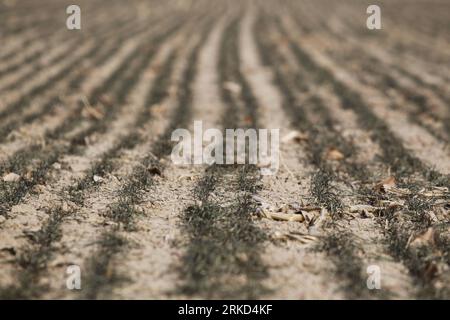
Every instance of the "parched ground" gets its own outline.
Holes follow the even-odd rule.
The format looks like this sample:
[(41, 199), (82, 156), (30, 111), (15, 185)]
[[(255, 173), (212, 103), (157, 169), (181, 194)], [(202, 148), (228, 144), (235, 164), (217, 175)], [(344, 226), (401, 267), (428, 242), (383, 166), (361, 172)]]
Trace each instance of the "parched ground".
[[(296, 0), (270, 1), (182, 0), (81, 0), (82, 31), (68, 31), (65, 27), (67, 0), (0, 0), (0, 299), (143, 299), (233, 298), (244, 299), (450, 299), (450, 3), (444, 0), (378, 1), (382, 14), (382, 30), (370, 31), (366, 27), (368, 1)], [(194, 120), (202, 120), (204, 128), (281, 128), (281, 166), (276, 175), (261, 177), (259, 167), (251, 165), (178, 166), (172, 163), (170, 135), (177, 127), (193, 130)], [(80, 266), (82, 290), (69, 290), (66, 285), (68, 266)], [(381, 289), (369, 290), (371, 271), (379, 270)]]

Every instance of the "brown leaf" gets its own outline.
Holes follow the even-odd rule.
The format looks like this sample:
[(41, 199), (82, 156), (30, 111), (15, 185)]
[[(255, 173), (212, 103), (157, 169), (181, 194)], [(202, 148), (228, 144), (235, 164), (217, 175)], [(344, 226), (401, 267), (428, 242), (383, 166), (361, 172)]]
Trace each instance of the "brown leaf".
[[(82, 99), (84, 106), (81, 112), (81, 115), (86, 118), (91, 118), (95, 120), (100, 120), (104, 117), (104, 113), (100, 108), (96, 108), (92, 106), (87, 98), (88, 97), (83, 96)], [(104, 97), (100, 97), (98, 100), (105, 105), (104, 101), (102, 102), (101, 99), (105, 99)]]
[(244, 120), (244, 124), (249, 125), (251, 125), (253, 122), (253, 120), (251, 116), (246, 116), (245, 118), (244, 116), (243, 122)]
[(110, 96), (104, 94), (102, 95), (98, 98), (98, 99), (101, 104), (105, 106), (112, 106), (113, 104), (113, 102)]
[(431, 246), (434, 245), (434, 231), (432, 227), (429, 227), (425, 232), (418, 236), (413, 240), (411, 241), (410, 246), (414, 246), (431, 245)]
[(335, 148), (330, 148), (327, 153), (326, 158), (329, 160), (339, 161), (344, 159), (344, 154), (337, 149)]
[(384, 193), (391, 189), (395, 188), (396, 186), (396, 181), (395, 177), (391, 176), (386, 179), (376, 184), (374, 188), (376, 191)]
[(160, 104), (155, 104), (151, 106), (150, 111), (151, 109), (153, 113), (157, 114), (161, 114), (165, 111), (166, 107), (164, 104), (158, 103)]
[(430, 263), (429, 261), (424, 271), (424, 275), (426, 279), (431, 280), (436, 276), (439, 270), (438, 265), (437, 267), (436, 263), (431, 261)]
[(104, 115), (104, 114), (99, 108), (95, 108), (90, 106), (85, 106), (82, 111), (82, 116), (86, 118), (91, 118), (95, 120), (99, 120), (103, 119)]
[(295, 131), (291, 131), (282, 138), (281, 141), (283, 143), (288, 143), (293, 142), (300, 143), (300, 142), (308, 140), (308, 135), (304, 133), (297, 131), (293, 130)]
[(280, 221), (292, 221), (303, 222), (305, 219), (302, 214), (287, 213), (277, 212), (270, 212), (266, 210), (261, 210), (263, 216), (270, 219)]

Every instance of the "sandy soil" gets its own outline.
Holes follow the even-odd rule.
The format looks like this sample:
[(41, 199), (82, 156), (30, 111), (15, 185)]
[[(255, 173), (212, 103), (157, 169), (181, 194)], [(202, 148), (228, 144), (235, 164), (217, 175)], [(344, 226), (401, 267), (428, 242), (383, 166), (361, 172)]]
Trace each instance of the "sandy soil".
[[(0, 299), (260, 299), (450, 299), (450, 142), (449, 5), (442, 1), (381, 1), (383, 30), (369, 31), (365, 26), (367, 1), (221, 1), (131, 0), (124, 8), (122, 0), (79, 1), (83, 11), (83, 30), (68, 32), (57, 13), (65, 11), (58, 0), (35, 1), (25, 0), (18, 2), (0, 1), (0, 27), (2, 39), (0, 62)], [(192, 132), (195, 119), (203, 121), (203, 129), (252, 128), (280, 129), (280, 167), (275, 175), (264, 176), (256, 165), (175, 165), (171, 159), (171, 133), (181, 127)], [(67, 266), (80, 266), (82, 290), (67, 289)], [(367, 285), (373, 266), (380, 270), (381, 288), (373, 290)]]

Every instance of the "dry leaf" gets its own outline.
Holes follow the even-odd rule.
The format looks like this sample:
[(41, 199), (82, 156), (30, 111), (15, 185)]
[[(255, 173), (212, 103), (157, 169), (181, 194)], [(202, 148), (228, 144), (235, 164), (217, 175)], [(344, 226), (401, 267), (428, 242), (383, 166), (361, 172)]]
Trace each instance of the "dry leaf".
[(329, 218), (330, 215), (327, 209), (321, 207), (320, 214), (313, 222), (313, 223), (308, 226), (308, 231), (310, 235), (319, 234), (320, 234), (320, 229), (328, 218)]
[(152, 105), (150, 109), (151, 111), (152, 112), (156, 114), (160, 114), (164, 112), (166, 110), (166, 106), (164, 104), (158, 103), (160, 104), (156, 104)]
[(350, 206), (349, 211), (352, 213), (359, 213), (363, 211), (371, 212), (375, 212), (377, 210), (383, 209), (379, 207), (375, 207), (370, 205), (352, 205), (354, 206)]
[(315, 211), (302, 211), (301, 213), (304, 218), (305, 218), (305, 222), (306, 222), (308, 226), (313, 224), (316, 219), (317, 216), (316, 215), (314, 212)]
[(244, 263), (248, 262), (249, 258), (247, 254), (244, 252), (239, 252), (241, 253), (237, 253), (236, 256), (237, 260), (243, 263)]
[(432, 227), (429, 227), (424, 233), (418, 236), (413, 240), (410, 242), (410, 246), (415, 246), (430, 245), (434, 245), (434, 231)]
[(318, 238), (314, 236), (297, 232), (293, 232), (285, 233), (275, 232), (275, 234), (271, 237), (275, 240), (289, 241), (288, 240), (294, 241), (298, 241), (303, 244), (308, 244), (317, 241)]
[(253, 122), (253, 120), (251, 116), (245, 116), (243, 120), (244, 124), (249, 125), (251, 125)]
[(429, 280), (433, 279), (439, 271), (439, 269), (437, 265), (434, 261), (430, 261), (427, 265), (424, 272), (424, 276)]
[(110, 96), (104, 94), (102, 95), (98, 98), (98, 100), (102, 105), (107, 106), (111, 106), (113, 105), (113, 101)]
[(420, 195), (427, 197), (445, 197), (445, 198), (449, 196), (449, 191), (447, 187), (433, 187), (432, 190), (427, 191), (423, 189), (424, 190), (419, 191)]
[[(83, 105), (84, 103), (84, 107), (82, 110), (81, 115), (86, 118), (91, 118), (96, 120), (100, 120), (104, 117), (104, 113), (98, 108), (94, 108), (90, 103), (87, 98), (88, 97), (83, 96), (82, 99)], [(100, 96), (99, 100), (103, 99)]]
[(238, 84), (234, 82), (228, 81), (223, 84), (224, 88), (234, 94), (239, 94), (241, 91), (241, 86)]
[(386, 192), (396, 187), (396, 181), (395, 177), (391, 176), (386, 179), (376, 184), (374, 188), (376, 191), (385, 193)]
[(261, 208), (259, 212), (263, 215), (262, 216), (267, 218), (270, 219), (278, 221), (292, 221), (303, 222), (305, 219), (302, 214), (293, 214), (277, 212), (272, 212), (262, 209)]
[(295, 131), (291, 131), (282, 138), (281, 141), (283, 143), (288, 143), (293, 142), (300, 143), (300, 142), (308, 140), (308, 135), (304, 133), (294, 130)]
[(15, 173), (9, 173), (3, 176), (3, 181), (6, 182), (17, 182), (21, 179), (20, 175), (19, 175)]
[(373, 213), (375, 212), (384, 209), (381, 207), (376, 207), (369, 205), (354, 205), (350, 207), (349, 210), (352, 213), (360, 213), (363, 218), (374, 218), (374, 217)]
[(278, 207), (274, 207), (267, 203), (266, 200), (261, 197), (255, 195), (253, 198), (258, 204), (257, 212), (258, 216), (274, 220), (281, 221), (292, 221), (303, 222), (305, 221), (309, 224), (313, 223), (319, 215), (321, 208), (314, 206), (304, 206), (297, 202), (282, 205)]
[(334, 148), (330, 148), (327, 153), (326, 158), (329, 160), (339, 161), (343, 159), (344, 159), (344, 154), (339, 151), (338, 149)]
[(91, 118), (95, 120), (99, 120), (103, 119), (104, 115), (104, 114), (100, 109), (89, 106), (85, 106), (82, 111), (82, 116), (86, 118)]

